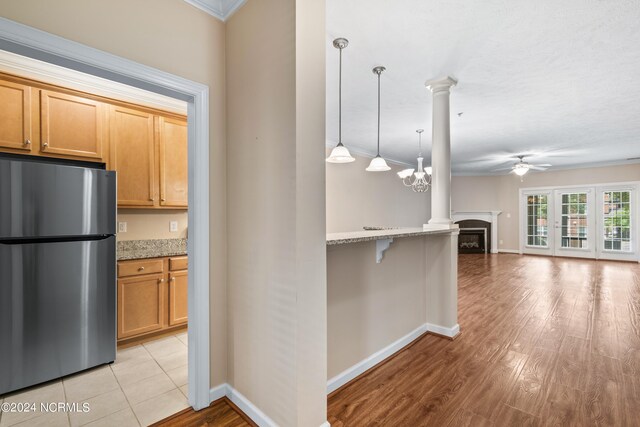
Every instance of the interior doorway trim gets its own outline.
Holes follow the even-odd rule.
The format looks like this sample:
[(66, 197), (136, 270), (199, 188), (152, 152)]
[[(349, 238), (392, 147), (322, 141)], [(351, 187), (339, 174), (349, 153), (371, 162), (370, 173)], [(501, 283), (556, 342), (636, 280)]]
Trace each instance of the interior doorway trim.
[(0, 17), (0, 49), (53, 64), (185, 101), (188, 106), (188, 164), (189, 201), (188, 219), (191, 232), (188, 239), (188, 253), (189, 257), (188, 310), (190, 318), (188, 332), (189, 339), (188, 356), (188, 389), (189, 403), (197, 410), (208, 406), (210, 385), (209, 280), (209, 116), (208, 86), (203, 85), (70, 40)]

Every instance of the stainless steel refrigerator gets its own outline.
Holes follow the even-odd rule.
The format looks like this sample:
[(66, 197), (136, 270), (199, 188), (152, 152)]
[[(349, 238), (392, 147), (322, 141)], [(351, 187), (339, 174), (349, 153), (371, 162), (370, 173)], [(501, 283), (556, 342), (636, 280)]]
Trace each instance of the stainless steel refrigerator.
[(15, 390), (57, 378), (115, 360), (116, 342), (116, 248), (115, 235), (116, 213), (116, 173), (93, 167), (89, 164), (36, 161), (24, 156), (2, 155), (0, 159), (0, 395)]

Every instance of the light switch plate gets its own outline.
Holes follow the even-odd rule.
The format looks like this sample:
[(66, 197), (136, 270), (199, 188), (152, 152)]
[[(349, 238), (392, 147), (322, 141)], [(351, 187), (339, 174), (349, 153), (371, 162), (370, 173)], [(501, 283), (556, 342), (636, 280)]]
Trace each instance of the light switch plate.
[(126, 233), (127, 231), (127, 222), (118, 222), (118, 232), (121, 233)]
[(176, 221), (170, 221), (170, 232), (177, 232), (178, 230), (178, 222)]

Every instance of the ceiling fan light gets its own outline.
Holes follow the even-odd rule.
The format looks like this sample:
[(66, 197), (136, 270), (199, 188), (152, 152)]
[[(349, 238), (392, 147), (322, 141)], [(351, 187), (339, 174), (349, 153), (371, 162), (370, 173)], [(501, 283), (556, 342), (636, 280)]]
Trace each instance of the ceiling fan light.
[(414, 170), (415, 169), (409, 168), (410, 169), (405, 169), (396, 173), (402, 179), (404, 179), (411, 176), (413, 174)]
[(365, 170), (370, 172), (374, 172), (389, 171), (391, 168), (387, 165), (386, 161), (379, 155), (374, 158), (371, 161), (369, 165)]
[(530, 169), (526, 166), (522, 165), (516, 165), (513, 170), (516, 175), (521, 176), (525, 175), (528, 171)]
[(329, 156), (326, 161), (330, 163), (347, 163), (354, 162), (355, 158), (351, 156), (349, 151), (341, 142), (335, 147), (333, 148)]

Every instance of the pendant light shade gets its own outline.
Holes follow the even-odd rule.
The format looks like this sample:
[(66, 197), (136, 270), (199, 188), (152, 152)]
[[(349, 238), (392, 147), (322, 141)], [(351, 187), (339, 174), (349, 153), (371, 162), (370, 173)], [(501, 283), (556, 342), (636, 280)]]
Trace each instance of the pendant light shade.
[(385, 159), (378, 155), (374, 158), (371, 161), (369, 165), (366, 169), (366, 171), (375, 172), (384, 171), (388, 171), (391, 169), (387, 164), (385, 160)]
[(380, 76), (383, 71), (385, 71), (385, 67), (381, 66), (376, 66), (378, 67), (373, 68), (373, 73), (377, 75), (378, 83), (378, 123), (377, 146), (377, 153), (376, 157), (372, 159), (369, 166), (364, 170), (374, 172), (389, 171), (391, 168), (387, 164), (385, 160), (380, 155)]
[(355, 158), (351, 156), (347, 148), (340, 142), (336, 147), (333, 148), (329, 156), (325, 161), (332, 163), (349, 163), (355, 161)]
[(355, 158), (351, 156), (349, 151), (343, 144), (341, 138), (341, 89), (342, 85), (341, 81), (342, 71), (342, 50), (348, 46), (348, 40), (344, 38), (338, 38), (333, 41), (333, 46), (338, 49), (340, 53), (339, 70), (339, 141), (336, 147), (334, 147), (326, 161), (330, 163), (347, 163), (354, 162)]

